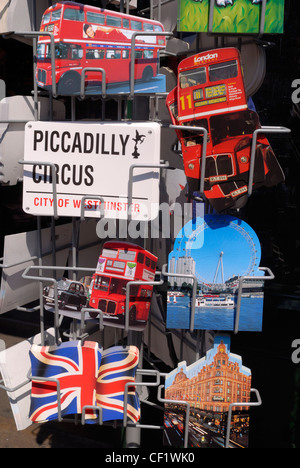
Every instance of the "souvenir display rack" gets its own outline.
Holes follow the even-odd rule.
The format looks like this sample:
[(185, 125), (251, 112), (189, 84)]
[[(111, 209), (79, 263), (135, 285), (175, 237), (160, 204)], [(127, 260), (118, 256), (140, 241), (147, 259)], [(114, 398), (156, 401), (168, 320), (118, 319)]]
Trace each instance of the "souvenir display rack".
[[(34, 310), (40, 310), (40, 328), (43, 341), (44, 326), (43, 307), (43, 284), (51, 282), (54, 286), (55, 308), (54, 318), (55, 340), (58, 345), (61, 322), (58, 309), (57, 288), (57, 281), (58, 273), (69, 271), (75, 280), (80, 272), (95, 271), (95, 269), (77, 266), (78, 244), (78, 238), (80, 234), (80, 225), (85, 222), (84, 203), (81, 203), (81, 215), (79, 219), (72, 219), (72, 243), (69, 247), (72, 251), (72, 266), (58, 266), (55, 262), (56, 247), (53, 245), (53, 264), (49, 266), (43, 266), (43, 247), (41, 241), (41, 218), (37, 216), (37, 224), (39, 244), (38, 249), (40, 253), (39, 257), (27, 259), (24, 263), (29, 260), (37, 260), (37, 265), (26, 268), (22, 276), (26, 280), (39, 282), (40, 287), (40, 304)], [(188, 427), (190, 412), (190, 405), (185, 401), (166, 400), (162, 396), (164, 374), (158, 370), (150, 370), (139, 367), (136, 374), (137, 380), (135, 384), (139, 393), (138, 387), (148, 388), (157, 387), (157, 399), (162, 405), (169, 402), (181, 404), (186, 406), (186, 412), (184, 440), (184, 447), (188, 447)], [(3, 35), (7, 38), (17, 36), (29, 37), (33, 39), (34, 77), (36, 64), (36, 43), (37, 37), (43, 34), (49, 36), (51, 40), (52, 92), (49, 96), (50, 100), (57, 97), (55, 77), (54, 37), (51, 33), (31, 32), (19, 32)], [(268, 126), (254, 132), (252, 144), (248, 192), (250, 197), (252, 192), (256, 139), (258, 132), (282, 134), (291, 132), (288, 128)], [(73, 320), (73, 329), (64, 335), (70, 339), (83, 340), (90, 336), (86, 329), (86, 322), (85, 318), (90, 309), (83, 307), (78, 320)], [(52, 175), (53, 214), (51, 222), (52, 230), (55, 234), (55, 222), (58, 218), (57, 211), (57, 197), (55, 176), (55, 166), (52, 162), (32, 161), (22, 161), (18, 162), (23, 165), (46, 165), (50, 167)], [(84, 85), (85, 73), (89, 71), (98, 71), (102, 76), (102, 102), (103, 120), (105, 120), (106, 80), (106, 70), (101, 68), (85, 68), (82, 74), (80, 90), (80, 99), (84, 100), (87, 96)], [(230, 425), (232, 414), (232, 409), (236, 406), (260, 406), (262, 402), (258, 390), (251, 388), (251, 393), (256, 395), (256, 401), (245, 404), (237, 403), (230, 403), (224, 448), (229, 448)], [(203, 195), (206, 157), (207, 129), (200, 127), (186, 127), (186, 129), (200, 132), (204, 134), (201, 173), (201, 178), (199, 182), (199, 196)], [(136, 428), (135, 441), (139, 445), (139, 431), (143, 429), (163, 430), (162, 426), (142, 424), (134, 424), (126, 420), (127, 392), (125, 391), (124, 413), (123, 428)], [(167, 161), (161, 161), (160, 165), (143, 165), (135, 164), (131, 166), (129, 174), (128, 207), (132, 206), (133, 170), (139, 167), (172, 169)], [(135, 332), (129, 330), (129, 290), (130, 282), (126, 290), (125, 328), (122, 332), (128, 344), (136, 340)], [(174, 277), (183, 275), (167, 272), (167, 265), (163, 265), (162, 271), (155, 274), (159, 279), (149, 283), (156, 287), (164, 284), (170, 276)], [(191, 319), (189, 332), (194, 332), (195, 297), (197, 284), (196, 277), (185, 273), (183, 277), (190, 277), (193, 283)], [(240, 305), (243, 283), (249, 277), (240, 277), (239, 282), (237, 301), (237, 310), (234, 327), (235, 335), (239, 330), (239, 319)], [(129, 101), (135, 100), (134, 83), (134, 61), (132, 61), (131, 70), (130, 92), (118, 101), (118, 105), (125, 100), (127, 106)], [(101, 338), (105, 333), (102, 312), (98, 310), (99, 318), (91, 321), (100, 332)], [(13, 392), (33, 379), (39, 380), (28, 371), (28, 381), (15, 388), (10, 388), (0, 385), (1, 389), (8, 392)], [(103, 425), (101, 410), (97, 407), (87, 407), (82, 414), (81, 425), (86, 424), (85, 415), (85, 410), (94, 409), (99, 412), (99, 425)], [(159, 93), (155, 98), (153, 121), (157, 121), (158, 111), (158, 100), (167, 95)], [(38, 93), (36, 82), (34, 78), (34, 90), (35, 118), (37, 121)], [(266, 275), (262, 280), (266, 281), (274, 279), (272, 271), (268, 268), (261, 267), (260, 270), (265, 271)], [(264, 28), (266, 0), (262, 1), (263, 8), (261, 16), (260, 35)], [(195, 344), (195, 359), (197, 359), (199, 350), (201, 346), (201, 336), (198, 332)], [(212, 33), (212, 21), (214, 0), (210, 0), (209, 33)], [(149, 316), (148, 337), (149, 341), (147, 346), (150, 355), (151, 349), (151, 312)], [(75, 97), (71, 96), (72, 121), (76, 121)], [(60, 412), (59, 382), (56, 381), (57, 387), (58, 421), (62, 420)], [(132, 56), (135, 57), (135, 39), (138, 34), (134, 34), (131, 45)], [(176, 126), (161, 122), (162, 131), (166, 128), (176, 130)], [(6, 270), (17, 264), (6, 265), (2, 263), (1, 268)], [(140, 366), (143, 362), (143, 358), (152, 359), (143, 355), (142, 345)], [(172, 33), (165, 32), (160, 34), (170, 37)], [(148, 404), (147, 400), (141, 399), (141, 403)], [(117, 110), (121, 121), (121, 109)], [(151, 361), (151, 367), (155, 368), (155, 363)], [(139, 281), (131, 284), (145, 284)], [(127, 114), (123, 120), (129, 121)], [(157, 4), (160, 11), (161, 2)], [(155, 379), (149, 382), (146, 378)], [(100, 211), (100, 219), (104, 213)], [(98, 200), (104, 201), (99, 195)], [(21, 308), (28, 312), (32, 310)], [(151, 0), (151, 10), (153, 5)]]
[[(137, 381), (134, 384), (138, 391), (138, 387), (142, 387), (149, 390), (149, 387), (157, 387), (157, 401), (163, 404), (168, 403), (181, 405), (186, 407), (185, 425), (184, 434), (184, 448), (188, 448), (188, 436), (190, 413), (190, 404), (186, 401), (174, 400), (176, 399), (168, 400), (161, 396), (164, 386), (161, 382), (166, 375), (156, 370), (142, 369), (137, 369), (136, 374)], [(14, 388), (5, 387), (4, 385), (0, 385), (0, 389), (9, 392), (13, 392), (21, 388), (33, 380), (44, 382), (52, 382), (56, 383), (57, 393), (58, 422), (79, 423), (78, 418), (70, 419), (61, 416), (60, 384), (58, 379), (43, 377), (32, 376), (30, 370), (28, 372), (28, 380)], [(235, 407), (253, 407), (260, 406), (262, 403), (260, 395), (257, 389), (251, 388), (250, 392), (256, 396), (256, 401), (250, 401), (246, 403), (236, 402), (232, 402), (229, 406), (225, 437), (224, 448), (230, 448), (230, 431), (232, 419), (232, 412)], [(127, 421), (127, 408), (128, 386), (133, 384), (126, 384), (124, 396), (124, 416), (123, 423), (117, 421), (117, 425), (122, 424), (124, 428), (136, 429), (135, 438), (135, 444), (139, 445), (139, 435), (138, 431), (142, 429), (155, 430), (163, 430), (163, 426), (150, 424), (134, 423)], [(102, 409), (98, 406), (87, 405), (83, 407), (80, 422), (84, 426), (86, 423), (85, 415), (88, 410), (94, 410), (98, 415), (98, 422), (99, 426), (105, 425), (102, 419)], [(139, 379), (144, 375), (156, 380), (148, 382)], [(140, 399), (141, 404), (148, 404), (147, 400)], [(114, 424), (113, 420), (110, 424)], [(163, 405), (161, 408), (163, 412)]]

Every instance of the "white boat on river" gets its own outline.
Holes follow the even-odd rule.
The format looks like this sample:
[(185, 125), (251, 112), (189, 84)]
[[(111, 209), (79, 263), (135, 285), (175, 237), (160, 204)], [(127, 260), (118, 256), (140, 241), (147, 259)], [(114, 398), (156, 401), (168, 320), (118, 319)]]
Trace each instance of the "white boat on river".
[(196, 301), (195, 306), (198, 307), (221, 308), (229, 308), (231, 309), (235, 307), (235, 303), (233, 299), (229, 296), (216, 296), (210, 295), (212, 296), (200, 296), (196, 297)]

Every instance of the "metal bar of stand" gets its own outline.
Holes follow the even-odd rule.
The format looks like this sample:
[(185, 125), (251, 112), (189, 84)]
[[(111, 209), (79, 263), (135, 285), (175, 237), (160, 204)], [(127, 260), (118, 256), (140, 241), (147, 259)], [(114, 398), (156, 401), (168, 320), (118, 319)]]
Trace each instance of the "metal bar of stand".
[(133, 172), (135, 168), (147, 168), (151, 169), (160, 168), (170, 168), (169, 163), (167, 162), (160, 162), (162, 163), (156, 165), (154, 164), (134, 164), (130, 166), (129, 171), (128, 192), (128, 221), (132, 220), (131, 219), (132, 206), (133, 192)]
[(58, 379), (46, 377), (38, 377), (30, 375), (28, 375), (28, 376), (31, 381), (46, 382), (54, 382), (56, 385), (57, 401), (57, 405), (58, 421), (60, 422), (62, 421), (61, 408), (60, 389), (60, 382)]
[(256, 402), (249, 402), (245, 403), (240, 402), (232, 403), (229, 406), (227, 424), (225, 442), (225, 448), (230, 448), (229, 446), (230, 434), (230, 430), (232, 415), (232, 409), (235, 407), (241, 407), (260, 406), (262, 403), (262, 401), (259, 393), (257, 389), (252, 388), (251, 390), (250, 388), (250, 392), (254, 392), (256, 394), (257, 400)]
[(255, 157), (256, 149), (257, 137), (259, 133), (289, 133), (292, 131), (291, 130), (285, 127), (279, 126), (278, 127), (274, 126), (275, 127), (268, 126), (264, 126), (258, 129), (257, 129), (253, 132), (253, 136), (252, 140), (250, 158), (249, 178), (248, 185), (248, 196), (252, 195), (253, 187), (254, 172), (255, 162)]
[(204, 191), (204, 185), (206, 166), (206, 159), (207, 147), (208, 133), (207, 129), (203, 127), (179, 125), (169, 125), (169, 128), (176, 129), (181, 130), (179, 131), (185, 130), (204, 133), (203, 134), (202, 154), (201, 157), (201, 167), (200, 182), (199, 189), (200, 195), (203, 195)]
[[(14, 392), (18, 390), (26, 385), (31, 382), (31, 379), (28, 378), (28, 380), (23, 382), (20, 384), (12, 388), (7, 387), (1, 384), (0, 385), (0, 389), (1, 389), (7, 392)], [(3, 380), (0, 381), (3, 382)]]
[(106, 97), (106, 70), (102, 68), (91, 67), (87, 67), (82, 69), (81, 79), (80, 86), (80, 96), (83, 100), (86, 96), (85, 89), (85, 74), (90, 71), (99, 72), (102, 74), (101, 87), (102, 87), (101, 94), (103, 99), (107, 98)]
[(162, 274), (167, 277), (169, 276), (174, 277), (182, 277), (191, 278), (193, 281), (193, 289), (191, 301), (191, 305), (190, 324), (190, 332), (194, 331), (194, 327), (195, 309), (196, 298), (197, 290), (197, 278), (196, 276), (192, 274), (180, 273), (171, 273), (167, 271), (167, 264), (162, 265)]
[(258, 269), (262, 271), (266, 271), (269, 275), (270, 276), (247, 276), (239, 277), (238, 280), (239, 284), (238, 291), (236, 308), (234, 324), (234, 333), (236, 334), (238, 333), (239, 323), (241, 304), (242, 291), (243, 287), (243, 282), (246, 280), (261, 280), (259, 281), (273, 280), (275, 277), (271, 270), (269, 268), (265, 267), (259, 267)]
[[(43, 287), (42, 283), (39, 283), (39, 293), (40, 315), (40, 324), (41, 342), (43, 346), (44, 344), (44, 334), (45, 330), (44, 323), (44, 319), (43, 298)], [(41, 218), (39, 217), (37, 218), (38, 228), (38, 265), (42, 267), (42, 245), (41, 224)], [(41, 275), (41, 270), (39, 270), (39, 275)]]
[(190, 409), (190, 405), (187, 401), (171, 400), (165, 399), (161, 397), (161, 391), (164, 386), (165, 385), (160, 385), (158, 388), (158, 393), (157, 397), (158, 401), (163, 402), (161, 403), (178, 404), (185, 406), (186, 408), (185, 428), (184, 433), (184, 448), (188, 448), (188, 437), (189, 427)]
[(86, 421), (86, 416), (85, 418), (86, 412), (87, 410), (91, 410), (96, 411), (99, 413), (98, 418), (98, 423), (99, 425), (103, 425), (103, 410), (101, 407), (92, 405), (85, 405), (82, 409), (81, 424), (84, 425), (85, 425)]
[[(34, 280), (41, 282), (46, 282), (53, 283), (54, 291), (54, 318), (55, 340), (56, 344), (58, 344), (59, 340), (58, 332), (59, 324), (58, 296), (57, 280), (51, 277), (46, 277), (29, 275), (30, 270), (38, 269), (39, 271), (48, 270), (70, 271), (74, 271), (74, 267), (58, 266), (54, 265), (50, 266), (31, 265), (26, 268), (21, 276), (25, 279)], [(80, 267), (76, 267), (76, 271), (95, 271), (95, 268)]]
[(155, 286), (158, 285), (158, 286), (163, 284), (164, 280), (162, 279), (158, 281), (129, 281), (126, 285), (126, 290), (125, 311), (125, 321), (124, 328), (126, 332), (127, 330), (128, 332), (130, 323), (129, 322), (129, 310), (130, 294), (130, 290), (131, 286), (138, 285), (151, 285)]
[(57, 204), (57, 199), (56, 178), (56, 167), (54, 163), (50, 162), (32, 161), (27, 161), (21, 160), (20, 159), (19, 164), (28, 165), (40, 165), (49, 166), (51, 170), (51, 174), (53, 191), (53, 207), (54, 213), (53, 215), (55, 219), (58, 219)]
[(135, 32), (132, 34), (131, 41), (131, 51), (130, 72), (130, 88), (129, 99), (133, 99), (135, 93), (134, 92), (134, 86), (135, 76), (134, 78), (135, 72), (135, 56), (136, 58), (135, 41), (137, 36), (173, 36), (173, 32)]
[(15, 36), (27, 37), (32, 38), (37, 38), (41, 36), (48, 36), (50, 39), (50, 45), (51, 65), (51, 69), (52, 91), (52, 96), (57, 98), (56, 81), (55, 58), (55, 43), (54, 36), (51, 32), (33, 31), (29, 32), (29, 31), (12, 31), (5, 33), (5, 32), (1, 34), (4, 39), (9, 38)]
[(104, 216), (104, 204), (105, 202), (103, 197), (99, 196), (95, 196), (91, 195), (93, 196), (83, 196), (81, 199), (81, 217), (80, 215), (81, 221), (84, 221), (85, 217), (84, 215), (85, 209), (85, 205), (83, 202), (86, 200), (99, 200), (100, 202), (100, 218)]
[(138, 369), (136, 372), (137, 377), (138, 375), (143, 376), (141, 375), (153, 376), (157, 379), (153, 382), (136, 382), (138, 381), (131, 382), (127, 382), (125, 385), (123, 414), (124, 412), (123, 421), (123, 426), (126, 427), (127, 425), (127, 415), (128, 393), (128, 388), (131, 387), (144, 386), (151, 387), (158, 386), (160, 382), (160, 374), (159, 372), (154, 370), (150, 370)]

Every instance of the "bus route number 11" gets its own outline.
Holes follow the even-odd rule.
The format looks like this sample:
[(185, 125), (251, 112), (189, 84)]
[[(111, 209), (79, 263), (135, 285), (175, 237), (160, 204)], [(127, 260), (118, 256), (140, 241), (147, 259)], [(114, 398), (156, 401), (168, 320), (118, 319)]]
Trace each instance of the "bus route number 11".
[[(184, 111), (186, 108), (191, 109), (192, 107), (192, 98), (191, 94), (186, 94), (188, 95), (182, 96), (179, 98), (181, 106), (181, 109)], [(185, 100), (187, 102), (187, 106), (185, 102)]]

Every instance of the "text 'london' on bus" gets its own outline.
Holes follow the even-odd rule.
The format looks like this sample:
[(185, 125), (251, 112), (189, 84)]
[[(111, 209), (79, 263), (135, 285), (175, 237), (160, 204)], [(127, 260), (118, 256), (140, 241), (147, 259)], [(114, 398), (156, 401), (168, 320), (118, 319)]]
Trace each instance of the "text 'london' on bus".
[[(178, 80), (177, 85), (167, 96), (166, 103), (173, 125), (200, 127), (207, 130), (207, 140), (204, 182), (204, 195), (216, 211), (221, 212), (230, 208), (240, 208), (248, 201), (248, 186), (253, 132), (261, 127), (257, 113), (248, 108), (239, 51), (234, 48), (229, 47), (204, 52), (189, 57), (181, 61), (178, 67)], [(197, 131), (176, 129), (177, 136), (181, 144), (184, 168), (191, 194), (199, 192), (200, 184), (204, 131)], [(260, 132), (257, 137), (253, 178), (253, 188), (268, 187), (276, 185), (284, 180), (283, 172), (265, 135)]]

